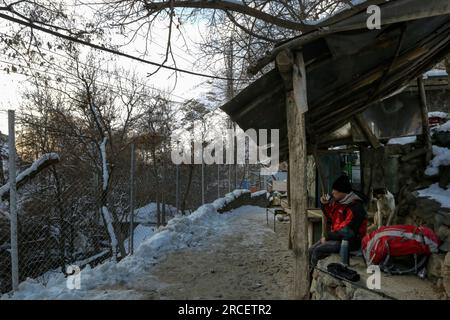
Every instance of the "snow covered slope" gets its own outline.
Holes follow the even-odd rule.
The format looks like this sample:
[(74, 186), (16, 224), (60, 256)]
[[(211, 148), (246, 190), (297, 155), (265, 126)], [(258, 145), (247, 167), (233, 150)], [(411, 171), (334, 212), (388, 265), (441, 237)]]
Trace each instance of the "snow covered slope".
[(189, 216), (178, 216), (170, 220), (166, 226), (161, 228), (155, 233), (141, 243), (132, 256), (128, 256), (119, 262), (108, 261), (92, 269), (88, 266), (79, 273), (81, 288), (76, 290), (68, 289), (68, 283), (75, 283), (72, 278), (67, 279), (63, 273), (53, 275), (45, 285), (33, 279), (29, 279), (21, 283), (17, 292), (12, 296), (8, 294), (3, 295), (1, 299), (128, 299), (139, 298), (127, 290), (115, 291), (114, 296), (105, 294), (105, 289), (114, 286), (126, 286), (136, 281), (142, 274), (146, 273), (163, 257), (168, 253), (185, 248), (197, 247), (209, 235), (218, 235), (226, 229), (227, 214), (220, 214), (216, 211), (249, 190), (236, 190), (219, 199), (212, 203), (203, 205)]

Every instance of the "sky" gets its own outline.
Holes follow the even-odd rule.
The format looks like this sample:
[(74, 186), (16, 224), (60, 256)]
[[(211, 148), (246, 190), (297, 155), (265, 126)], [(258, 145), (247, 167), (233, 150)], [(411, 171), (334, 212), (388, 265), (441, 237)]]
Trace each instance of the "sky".
[[(196, 98), (205, 94), (209, 88), (206, 82), (207, 78), (181, 73), (177, 73), (177, 80), (173, 75), (173, 71), (162, 69), (157, 73), (149, 78), (146, 78), (147, 73), (154, 71), (155, 67), (125, 58), (119, 57), (116, 62), (118, 65), (130, 70), (135, 70), (138, 74), (147, 79), (147, 84), (152, 87), (162, 90), (168, 90), (172, 92), (171, 100), (181, 102), (185, 99)], [(18, 108), (21, 102), (20, 95), (28, 86), (25, 76), (16, 74), (8, 74), (3, 70), (7, 65), (1, 61), (10, 61), (4, 55), (0, 55), (0, 131), (7, 134), (7, 114), (5, 110)], [(185, 42), (182, 38), (175, 35), (172, 39), (172, 46), (178, 68), (185, 69), (202, 73), (212, 74), (212, 71), (200, 70), (194, 64), (199, 54), (196, 48), (195, 44), (201, 41), (203, 33), (207, 32), (207, 25), (198, 24), (183, 24), (185, 37), (189, 50), (186, 49)], [(152, 30), (152, 39), (149, 47), (149, 51), (144, 59), (162, 63), (167, 39), (168, 22), (162, 22), (158, 22)], [(119, 49), (121, 51), (132, 55), (141, 57), (145, 43), (145, 37), (138, 37), (133, 42), (126, 46)], [(0, 20), (0, 33), (7, 33), (8, 28), (4, 20)], [(77, 7), (77, 11), (83, 10)], [(50, 36), (44, 35), (50, 39)]]

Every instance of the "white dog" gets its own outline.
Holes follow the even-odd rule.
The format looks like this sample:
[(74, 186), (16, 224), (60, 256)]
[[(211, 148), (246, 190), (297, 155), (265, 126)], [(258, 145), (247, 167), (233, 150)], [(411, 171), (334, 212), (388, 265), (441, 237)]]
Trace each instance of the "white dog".
[(376, 200), (377, 207), (377, 211), (374, 216), (374, 225), (378, 228), (392, 222), (395, 210), (395, 199), (392, 193), (390, 193), (387, 189), (383, 188), (384, 189), (376, 189), (373, 191), (373, 195)]

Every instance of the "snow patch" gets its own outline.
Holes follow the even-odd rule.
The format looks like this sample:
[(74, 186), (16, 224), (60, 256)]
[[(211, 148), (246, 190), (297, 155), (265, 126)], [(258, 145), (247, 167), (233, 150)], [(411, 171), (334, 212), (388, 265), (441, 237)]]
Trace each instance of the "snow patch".
[(393, 144), (402, 145), (414, 143), (416, 142), (417, 138), (416, 136), (407, 136), (409, 137), (404, 137), (394, 138), (390, 139), (387, 144), (390, 145), (395, 145)]
[(110, 238), (111, 242), (112, 254), (112, 260), (116, 262), (117, 256), (117, 248), (118, 242), (115, 233), (113, 225), (113, 220), (111, 215), (107, 207), (106, 206), (102, 206), (101, 211), (105, 221)]
[(106, 149), (107, 137), (105, 137), (100, 145), (101, 158), (102, 162), (103, 183), (103, 190), (107, 190), (109, 179), (109, 175), (107, 163), (107, 158)]
[[(152, 202), (144, 206), (134, 210), (134, 222), (138, 224), (142, 224), (157, 223), (157, 203)], [(174, 207), (167, 204), (166, 203), (165, 208), (166, 219), (168, 220), (172, 218), (178, 214), (178, 210)], [(126, 221), (130, 221), (130, 217), (128, 214), (126, 217)], [(160, 211), (162, 215), (162, 204), (160, 204)]]
[(433, 145), (432, 148), (433, 153), (434, 157), (430, 162), (428, 166), (425, 171), (426, 176), (433, 176), (438, 175), (439, 171), (439, 166), (446, 166), (450, 165), (450, 149)]
[(441, 125), (435, 126), (437, 127), (432, 128), (434, 132), (446, 132), (450, 131), (450, 120), (446, 122)]
[[(56, 153), (49, 153), (41, 156), (40, 158), (33, 162), (31, 166), (21, 172), (17, 175), (16, 180), (17, 182), (22, 180), (27, 176), (28, 176), (37, 171), (40, 166), (47, 161), (52, 160), (59, 160), (60, 158), (58, 154)], [(0, 187), (0, 196), (2, 195), (10, 189), (9, 184), (9, 182), (4, 185)]]
[(447, 185), (447, 190), (440, 188), (438, 183), (434, 183), (427, 188), (426, 189), (418, 190), (418, 193), (420, 197), (426, 197), (434, 200), (440, 203), (442, 207), (449, 208), (450, 208), (450, 188), (449, 190), (450, 184), (448, 187)]
[(429, 77), (446, 77), (448, 76), (448, 72), (447, 74), (446, 70), (437, 69), (434, 69), (427, 71), (423, 76), (424, 79), (427, 79)]
[(258, 197), (262, 195), (267, 195), (267, 191), (265, 190), (262, 190), (255, 192), (251, 194), (252, 199), (254, 197)]
[[(156, 231), (156, 227), (151, 227), (140, 224), (139, 224), (134, 228), (133, 237), (133, 248), (135, 249), (139, 247), (144, 241), (148, 239), (154, 235)], [(130, 237), (124, 241), (124, 245), (127, 255), (129, 252)]]
[[(63, 272), (52, 275), (45, 286), (34, 279), (28, 279), (20, 284), (18, 290), (12, 294), (4, 294), (0, 299), (98, 299), (107, 298), (110, 293), (106, 292), (107, 288), (116, 285), (130, 284), (134, 281), (139, 281), (139, 275), (149, 271), (158, 260), (169, 252), (185, 248), (200, 246), (208, 235), (226, 232), (226, 224), (228, 215), (219, 214), (217, 210), (230, 201), (249, 191), (241, 189), (229, 193), (223, 198), (218, 199), (211, 204), (206, 204), (200, 207), (189, 216), (177, 216), (169, 221), (166, 226), (158, 229), (153, 235), (146, 237), (136, 249), (134, 255), (129, 255), (117, 263), (113, 261), (107, 261), (93, 268), (87, 265), (80, 273), (81, 290), (71, 290), (67, 288), (67, 280)], [(127, 299), (130, 291), (123, 291), (113, 298)], [(104, 213), (109, 213), (105, 207)]]

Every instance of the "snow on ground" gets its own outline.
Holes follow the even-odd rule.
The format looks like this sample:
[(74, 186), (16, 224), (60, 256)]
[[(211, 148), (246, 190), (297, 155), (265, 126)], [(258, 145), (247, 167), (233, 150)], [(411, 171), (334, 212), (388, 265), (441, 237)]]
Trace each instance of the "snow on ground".
[[(142, 224), (155, 223), (157, 222), (157, 205), (154, 201), (148, 204), (135, 210), (134, 211), (134, 222)], [(173, 218), (177, 213), (177, 209), (174, 207), (166, 204), (166, 220)], [(125, 218), (129, 221), (129, 215)], [(160, 209), (162, 212), (162, 205), (160, 205)]]
[[(147, 226), (140, 224), (134, 228), (133, 243), (133, 248), (136, 249), (146, 240), (153, 236), (154, 235), (156, 231), (156, 227)], [(124, 242), (124, 246), (127, 253), (129, 253), (129, 246), (130, 238), (127, 238)]]
[(441, 207), (450, 208), (450, 188), (449, 190), (450, 184), (448, 187), (447, 185), (447, 190), (440, 188), (438, 183), (433, 183), (430, 187), (418, 191), (419, 196), (424, 197), (430, 198), (438, 202), (443, 206)]
[[(81, 288), (78, 290), (68, 289), (68, 280), (62, 272), (52, 276), (45, 285), (33, 279), (28, 279), (20, 284), (18, 289), (13, 296), (6, 294), (0, 298), (5, 299), (131, 299), (140, 298), (134, 293), (130, 293), (130, 287), (139, 285), (139, 276), (147, 273), (162, 258), (167, 254), (181, 249), (192, 248), (207, 244), (204, 239), (215, 239), (225, 232), (234, 232), (227, 227), (227, 220), (234, 214), (220, 214), (216, 211), (243, 193), (250, 192), (246, 190), (236, 190), (210, 204), (206, 204), (200, 207), (189, 216), (178, 216), (170, 220), (166, 226), (159, 229), (152, 235), (144, 240), (135, 250), (135, 254), (126, 257), (118, 263), (108, 261), (92, 269), (89, 265), (80, 271)], [(108, 288), (126, 285), (128, 289), (116, 290), (112, 293), (106, 293)]]
[(431, 176), (437, 175), (439, 172), (439, 166), (446, 166), (450, 165), (450, 149), (433, 145), (432, 148), (434, 157), (433, 158), (430, 162), (425, 172), (426, 175)]
[(390, 139), (387, 144), (389, 145), (400, 144), (398, 145), (403, 145), (413, 143), (415, 143), (417, 138), (416, 136), (407, 136), (409, 137), (404, 137), (394, 138)]
[(445, 132), (450, 131), (450, 120), (446, 122), (441, 125), (439, 125), (431, 129), (435, 132)]
[(267, 195), (267, 191), (265, 190), (262, 190), (255, 192), (251, 194), (252, 199), (254, 197), (258, 197), (265, 194)]

